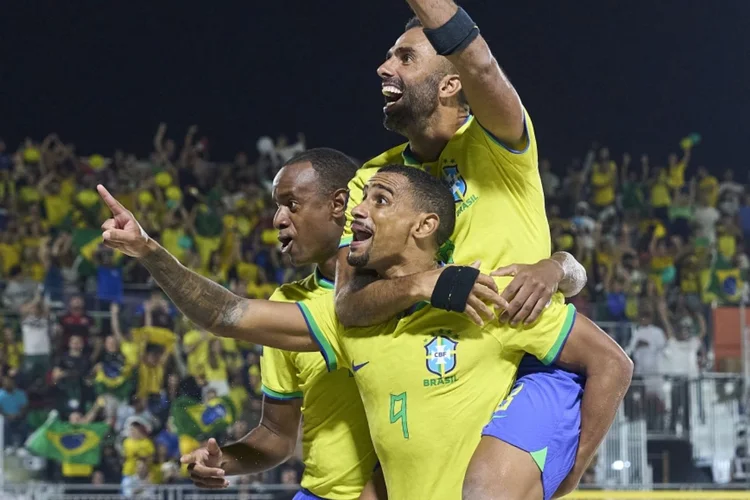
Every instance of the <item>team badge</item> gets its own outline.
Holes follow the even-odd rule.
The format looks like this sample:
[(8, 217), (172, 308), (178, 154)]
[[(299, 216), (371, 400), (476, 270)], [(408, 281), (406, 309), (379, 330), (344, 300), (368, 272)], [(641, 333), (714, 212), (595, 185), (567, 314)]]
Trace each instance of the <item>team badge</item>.
[(458, 170), (458, 166), (454, 163), (447, 166), (443, 167), (443, 178), (450, 188), (454, 198), (454, 202), (458, 203), (464, 200), (467, 190), (467, 185), (464, 179), (460, 174)]
[(437, 336), (424, 346), (426, 351), (426, 366), (428, 371), (442, 378), (447, 374), (454, 370), (456, 366), (456, 347), (458, 343), (444, 336)]

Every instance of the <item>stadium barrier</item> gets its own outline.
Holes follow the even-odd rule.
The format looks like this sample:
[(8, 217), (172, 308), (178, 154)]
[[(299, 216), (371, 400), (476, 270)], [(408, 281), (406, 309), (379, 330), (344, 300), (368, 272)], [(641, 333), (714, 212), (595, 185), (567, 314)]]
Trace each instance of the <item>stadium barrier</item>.
[[(200, 500), (207, 498), (214, 500), (290, 500), (298, 488), (298, 485), (251, 485), (210, 492), (198, 489), (190, 485), (158, 486), (149, 486), (136, 497), (140, 500)], [(565, 497), (568, 500), (749, 500), (750, 490), (712, 490), (710, 486), (706, 486), (694, 485), (691, 489), (649, 490), (579, 490)], [(23, 484), (25, 485), (7, 485), (0, 490), (0, 500), (112, 500), (124, 498), (117, 485), (98, 485)]]

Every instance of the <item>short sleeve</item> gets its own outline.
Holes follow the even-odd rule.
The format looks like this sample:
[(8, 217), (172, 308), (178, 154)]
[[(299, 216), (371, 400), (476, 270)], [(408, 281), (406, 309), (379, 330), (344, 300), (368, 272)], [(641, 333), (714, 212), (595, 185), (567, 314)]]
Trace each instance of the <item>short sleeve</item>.
[(502, 341), (505, 347), (509, 349), (526, 352), (534, 356), (547, 366), (556, 362), (574, 325), (576, 314), (576, 308), (571, 304), (565, 305), (561, 295), (553, 298), (540, 317), (536, 322), (530, 325), (516, 328), (511, 327), (504, 331)]
[(343, 327), (339, 322), (335, 314), (334, 301), (332, 294), (328, 294), (305, 301), (296, 302), (304, 317), (313, 340), (317, 343), (326, 363), (328, 371), (334, 371), (340, 368), (347, 368), (348, 364), (341, 342)]
[(262, 392), (267, 397), (276, 400), (288, 400), (302, 398), (303, 394), (300, 388), (299, 383), (297, 370), (289, 352), (272, 348), (264, 347), (261, 359)]
[(534, 128), (528, 112), (524, 108), (524, 135), (526, 140), (523, 148), (518, 150), (510, 147), (497, 138), (488, 130), (475, 118), (469, 125), (469, 132), (473, 138), (478, 139), (482, 136), (485, 144), (493, 154), (498, 165), (507, 166), (513, 166), (524, 171), (529, 171), (538, 175), (537, 149)]

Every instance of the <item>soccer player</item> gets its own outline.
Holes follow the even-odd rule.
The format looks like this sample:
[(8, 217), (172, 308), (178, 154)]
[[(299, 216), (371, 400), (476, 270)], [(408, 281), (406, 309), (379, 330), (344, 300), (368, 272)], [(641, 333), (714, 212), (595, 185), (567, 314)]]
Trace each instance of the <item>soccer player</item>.
[[(309, 351), (319, 346), (329, 369), (350, 368), (362, 396), (370, 432), (387, 481), (389, 499), (429, 498), (438, 500), (460, 498), (464, 473), (480, 438), (479, 431), (497, 404), (496, 392), (484, 390), (491, 384), (509, 389), (524, 350), (547, 362), (555, 360), (584, 369), (593, 381), (608, 369), (622, 375), (616, 382), (608, 378), (608, 390), (622, 395), (629, 381), (631, 363), (613, 341), (582, 316), (575, 321), (575, 309), (554, 300), (535, 324), (533, 336), (493, 321), (482, 327), (465, 317), (433, 306), (448, 302), (459, 312), (476, 290), (477, 269), (460, 266), (448, 266), (441, 273), (430, 303), (424, 303), (381, 325), (370, 328), (346, 329), (337, 321), (331, 297), (322, 296), (294, 304), (234, 298), (205, 319), (190, 308), (207, 293), (219, 293), (219, 286), (190, 272), (143, 232), (133, 217), (102, 189), (103, 196), (115, 216), (104, 224), (104, 240), (107, 245), (137, 257), (185, 314), (218, 334), (288, 350)], [(435, 253), (452, 232), (455, 218), (452, 196), (438, 180), (416, 169), (395, 166), (384, 169), (368, 182), (363, 202), (354, 209), (356, 242), (350, 247), (350, 262), (378, 273), (385, 279), (436, 268)], [(220, 478), (224, 472), (217, 468), (210, 472)]]
[[(263, 404), (261, 423), (240, 441), (220, 448), (214, 439), (182, 460), (191, 465), (191, 478), (197, 486), (205, 488), (224, 488), (227, 483), (225, 478), (203, 473), (208, 467), (221, 469), (225, 476), (242, 475), (268, 470), (286, 461), (294, 453), (301, 418), (304, 470), (300, 490), (294, 500), (323, 498), (334, 500), (353, 500), (359, 498), (374, 469), (377, 461), (370, 437), (363, 406), (353, 378), (344, 370), (328, 372), (321, 354), (314, 352), (291, 352), (265, 347), (261, 361)], [(359, 166), (343, 153), (328, 148), (316, 148), (297, 155), (280, 170), (273, 182), (273, 198), (278, 207), (274, 220), (284, 252), (296, 266), (315, 264), (315, 273), (300, 281), (283, 285), (270, 297), (271, 301), (292, 302), (332, 294), (338, 244), (344, 225), (348, 183)], [(198, 324), (204, 324), (206, 316), (213, 314), (235, 297), (228, 291), (217, 289), (204, 279), (196, 283), (189, 275), (181, 285), (201, 294), (201, 299), (190, 304), (191, 317), (197, 315)]]
[[(533, 124), (513, 86), (503, 73), (474, 21), (451, 0), (407, 0), (417, 17), (410, 21), (378, 70), (386, 103), (383, 110), (385, 127), (406, 137), (408, 141), (367, 162), (350, 184), (349, 222), (352, 208), (362, 200), (364, 185), (384, 164), (399, 163), (418, 168), (448, 182), (453, 193), (457, 219), (455, 231), (441, 249), (442, 260), (465, 264), (477, 261), (500, 276), (515, 275), (515, 279), (499, 283), (510, 305), (500, 318), (513, 324), (533, 324), (554, 291), (528, 277), (545, 273), (561, 278), (560, 289), (566, 296), (575, 295), (585, 283), (585, 271), (569, 254), (557, 253), (550, 258), (551, 243), (538, 164), (537, 147)], [(467, 492), (504, 490), (509, 485), (525, 484), (531, 496), (547, 499), (574, 489), (614, 419), (619, 399), (608, 395), (596, 384), (583, 385), (583, 376), (539, 364), (532, 356), (523, 361), (512, 401), (502, 405), (485, 430), (485, 436), (467, 477)], [(344, 249), (340, 254), (336, 280), (336, 311), (345, 326), (365, 326), (382, 322), (416, 303), (416, 284), (427, 278), (418, 273), (395, 280), (379, 280), (370, 273), (357, 271), (346, 263), (348, 252)], [(473, 473), (482, 463), (494, 466), (492, 474)], [(347, 247), (357, 235), (347, 230), (340, 246)], [(472, 313), (470, 306), (467, 311), (478, 323), (487, 316)]]

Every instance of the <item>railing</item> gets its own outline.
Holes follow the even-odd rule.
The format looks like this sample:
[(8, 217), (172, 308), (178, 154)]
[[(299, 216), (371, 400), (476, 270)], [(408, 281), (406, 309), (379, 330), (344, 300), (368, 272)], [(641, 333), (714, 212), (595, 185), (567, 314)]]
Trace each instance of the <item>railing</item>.
[[(581, 499), (601, 500), (624, 499), (678, 499), (682, 500), (699, 499), (738, 499), (747, 500), (750, 496), (747, 490), (740, 487), (724, 486), (720, 488), (713, 484), (659, 485), (653, 488), (644, 486), (632, 488), (582, 488), (565, 498), (570, 500)], [(153, 485), (140, 496), (128, 497), (138, 500), (202, 500), (207, 498), (214, 500), (291, 500), (298, 489), (298, 485), (250, 485), (242, 487), (233, 487), (216, 491), (200, 490), (190, 485)], [(120, 500), (126, 498), (121, 494), (119, 485), (70, 485), (37, 483), (29, 484), (7, 485), (0, 489), (0, 500)]]
[(17, 500), (120, 500), (124, 498), (130, 498), (141, 500), (201, 500), (208, 497), (214, 500), (291, 500), (295, 492), (299, 489), (299, 485), (273, 484), (259, 484), (235, 486), (222, 490), (201, 490), (191, 485), (147, 485), (134, 495), (125, 497), (119, 485), (61, 484), (40, 483), (34, 484), (12, 484), (3, 486), (0, 490), (0, 500), (10, 499)]

